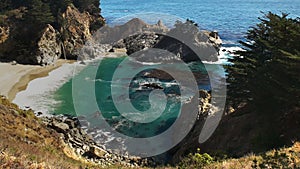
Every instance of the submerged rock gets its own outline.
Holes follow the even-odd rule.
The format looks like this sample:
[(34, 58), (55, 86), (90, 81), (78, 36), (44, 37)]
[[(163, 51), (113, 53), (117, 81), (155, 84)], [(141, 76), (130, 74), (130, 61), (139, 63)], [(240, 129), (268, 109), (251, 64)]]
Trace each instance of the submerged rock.
[(159, 89), (163, 89), (163, 88), (160, 84), (156, 83), (148, 83), (141, 85), (148, 88)]

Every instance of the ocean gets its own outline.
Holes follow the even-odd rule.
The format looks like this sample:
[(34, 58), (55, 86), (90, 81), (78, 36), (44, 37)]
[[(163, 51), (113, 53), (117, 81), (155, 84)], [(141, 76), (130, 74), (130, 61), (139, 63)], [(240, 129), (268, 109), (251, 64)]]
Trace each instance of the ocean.
[(158, 15), (167, 14), (176, 16), (180, 18), (193, 20), (198, 23), (201, 29), (216, 30), (219, 32), (222, 39), (227, 46), (236, 45), (238, 40), (242, 40), (249, 28), (259, 22), (257, 18), (263, 16), (262, 12), (266, 13), (270, 11), (279, 14), (282, 12), (289, 13), (291, 17), (300, 17), (300, 0), (150, 0), (152, 1), (146, 0), (102, 0), (101, 3), (102, 14), (106, 19), (108, 23), (120, 18), (130, 15), (134, 15), (138, 17), (147, 12), (157, 13)]
[[(121, 149), (123, 146), (116, 143), (121, 141), (110, 131), (104, 129), (104, 124), (99, 124), (98, 118), (102, 115), (111, 128), (118, 132), (130, 137), (143, 138), (153, 137), (162, 133), (170, 128), (180, 113), (181, 106), (180, 99), (179, 85), (177, 81), (165, 81), (152, 78), (139, 78), (143, 76), (136, 76), (129, 80), (131, 87), (123, 89), (124, 84), (129, 79), (120, 79), (117, 83), (113, 83), (114, 72), (124, 66), (119, 64), (127, 57), (111, 58), (105, 58), (100, 56), (101, 63), (97, 65), (98, 61), (87, 62), (89, 66), (84, 66), (77, 63), (72, 65), (68, 64), (50, 73), (49, 76), (31, 81), (26, 90), (19, 93), (14, 101), (22, 107), (29, 107), (37, 111), (41, 111), (47, 114), (60, 114), (83, 117), (88, 128), (96, 128), (101, 132), (96, 132), (97, 140), (107, 148), (112, 149)], [(117, 24), (122, 21), (128, 20), (135, 17), (139, 17), (150, 24), (156, 23), (161, 18), (165, 24), (171, 28), (174, 23), (176, 18), (183, 20), (188, 18), (198, 23), (200, 29), (213, 30), (217, 30), (224, 43), (222, 49), (239, 49), (238, 40), (244, 40), (245, 34), (249, 28), (259, 22), (258, 17), (264, 15), (260, 12), (273, 12), (278, 13), (282, 12), (289, 13), (291, 17), (298, 17), (300, 13), (300, 0), (294, 0), (185, 0), (153, 0), (149, 1), (143, 0), (117, 0), (113, 1), (105, 0), (101, 0), (102, 15), (106, 18), (108, 24)], [(224, 68), (222, 70), (222, 64), (228, 64), (226, 58), (233, 57), (228, 53), (220, 51), (220, 61), (212, 63), (197, 63), (195, 62), (188, 64), (188, 68), (204, 77), (210, 73), (220, 76), (225, 76)], [(120, 91), (114, 93), (123, 101), (130, 101), (135, 109), (124, 116), (114, 103), (114, 96), (112, 93), (112, 88), (115, 84)], [(163, 92), (168, 94), (163, 103), (159, 97), (151, 101), (156, 96), (151, 96), (151, 90), (149, 90), (149, 82), (156, 85), (160, 88), (164, 88)], [(210, 78), (197, 79), (198, 89), (211, 90)], [(162, 107), (166, 107), (160, 114), (152, 114), (146, 111), (153, 106), (156, 113)], [(139, 123), (140, 116), (153, 120), (148, 123)], [(126, 90), (129, 90), (129, 98), (121, 94)], [(129, 73), (134, 69), (124, 69), (124, 73)], [(189, 102), (189, 96), (184, 100)], [(143, 112), (147, 112), (140, 114), (134, 111)], [(143, 89), (140, 84), (145, 84)], [(38, 86), (44, 86), (42, 89)]]

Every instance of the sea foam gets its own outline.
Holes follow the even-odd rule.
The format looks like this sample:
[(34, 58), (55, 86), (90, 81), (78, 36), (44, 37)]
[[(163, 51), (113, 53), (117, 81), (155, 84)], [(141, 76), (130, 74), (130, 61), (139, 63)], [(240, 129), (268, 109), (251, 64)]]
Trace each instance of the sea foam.
[(228, 62), (228, 59), (234, 57), (234, 52), (238, 51), (242, 51), (243, 49), (240, 47), (235, 46), (233, 47), (221, 47), (219, 52), (218, 61), (213, 62), (207, 61), (202, 61), (203, 63), (208, 64), (218, 64), (223, 65), (230, 64), (230, 62)]

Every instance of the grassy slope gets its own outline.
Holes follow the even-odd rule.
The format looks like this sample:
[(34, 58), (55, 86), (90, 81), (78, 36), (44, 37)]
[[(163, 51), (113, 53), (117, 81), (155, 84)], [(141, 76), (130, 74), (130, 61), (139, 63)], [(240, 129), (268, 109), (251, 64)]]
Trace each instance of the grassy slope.
[(283, 148), (276, 150), (272, 150), (265, 153), (263, 153), (259, 155), (248, 155), (248, 156), (236, 159), (232, 159), (226, 160), (222, 162), (217, 162), (207, 166), (204, 168), (210, 169), (214, 168), (215, 169), (235, 169), (262, 168), (292, 168), (290, 169), (296, 168), (300, 168), (300, 143), (296, 142), (292, 147)]
[(251, 168), (258, 169), (271, 169), (275, 168), (291, 169), (300, 168), (300, 143), (296, 142), (293, 146), (279, 149), (275, 150), (275, 149), (264, 153), (256, 154), (258, 155), (252, 154), (239, 158), (233, 158), (221, 159), (217, 160), (213, 159), (208, 155), (197, 153), (191, 154), (187, 157), (179, 164), (179, 168), (196, 169), (202, 168), (207, 169), (253, 169)]
[[(91, 165), (82, 163), (66, 156), (63, 152), (69, 152), (66, 146), (63, 145), (59, 137), (58, 133), (45, 127), (34, 115), (31, 111), (20, 110), (16, 105), (12, 104), (2, 97), (0, 100), (0, 168), (18, 168), (22, 169), (29, 168), (73, 168), (71, 169), (91, 167)], [(73, 154), (69, 153), (70, 157)]]
[[(61, 142), (59, 134), (45, 127), (34, 115), (31, 111), (20, 110), (16, 105), (12, 104), (4, 98), (0, 98), (0, 168), (14, 168), (27, 169), (47, 168), (51, 169), (68, 168), (72, 169), (81, 168), (100, 168), (81, 159), (75, 156), (70, 149)], [(292, 147), (284, 148), (278, 150), (274, 150), (258, 155), (250, 155), (236, 159), (216, 160), (203, 165), (203, 160), (199, 160), (200, 156), (195, 154), (184, 159), (181, 165), (174, 167), (158, 167), (161, 168), (199, 168), (199, 166), (209, 169), (218, 168), (222, 169), (259, 168), (300, 168), (300, 143), (296, 142)], [(110, 168), (124, 168), (120, 166), (111, 166)]]

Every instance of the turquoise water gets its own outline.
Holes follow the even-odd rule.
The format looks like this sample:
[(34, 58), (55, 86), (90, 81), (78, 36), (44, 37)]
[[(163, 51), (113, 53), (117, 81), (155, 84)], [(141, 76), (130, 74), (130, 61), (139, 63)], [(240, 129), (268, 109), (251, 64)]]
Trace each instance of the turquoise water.
[(253, 26), (258, 22), (257, 18), (262, 16), (261, 12), (267, 12), (269, 11), (277, 13), (284, 12), (289, 13), (291, 17), (300, 17), (300, 0), (149, 0), (113, 0), (115, 1), (107, 0), (101, 0), (102, 15), (106, 18), (109, 23), (118, 18), (138, 13), (150, 12), (171, 14), (184, 19), (189, 18), (199, 23), (201, 29), (218, 30), (221, 37), (227, 45), (236, 45), (236, 41), (243, 39), (244, 34), (248, 29), (249, 27)]
[[(160, 86), (164, 88), (163, 91), (167, 96), (167, 104), (161, 116), (149, 123), (140, 123), (131, 121), (122, 116), (117, 109), (113, 101), (111, 88), (112, 84), (112, 79), (115, 72), (119, 65), (126, 57), (121, 57), (117, 58), (105, 58), (101, 60), (100, 64), (96, 69), (97, 70), (96, 77), (93, 78), (92, 75), (95, 70), (95, 65), (98, 61), (87, 66), (79, 73), (73, 79), (78, 79), (75, 81), (83, 84), (76, 84), (82, 87), (82, 90), (73, 89), (74, 85), (72, 79), (66, 83), (55, 93), (55, 100), (61, 101), (60, 104), (54, 106), (54, 114), (65, 114), (73, 116), (84, 116), (90, 123), (91, 128), (99, 126), (99, 122), (96, 117), (100, 114), (90, 106), (91, 96), (87, 96), (86, 90), (83, 89), (89, 85), (95, 85), (95, 94), (98, 107), (103, 116), (110, 126), (114, 128), (117, 131), (132, 137), (142, 137), (140, 138), (154, 136), (163, 132), (169, 128), (175, 121), (180, 111), (181, 106), (180, 97), (180, 91), (179, 86), (174, 79), (172, 80), (161, 80), (154, 78), (147, 78), (143, 77), (143, 71), (137, 74), (134, 78), (130, 80), (129, 98), (134, 107), (141, 112), (145, 112), (152, 106), (161, 106), (160, 102), (154, 102), (154, 105), (150, 105), (149, 98), (150, 93), (154, 89), (145, 87), (142, 90), (140, 86), (143, 82), (154, 82), (160, 84)], [(207, 75), (207, 72), (202, 63), (193, 63), (187, 64), (191, 71), (205, 75)], [(89, 98), (81, 100), (80, 104), (84, 106), (85, 112), (79, 112), (74, 109), (73, 98), (72, 92), (83, 98)], [(210, 86), (207, 79), (198, 83), (199, 89), (204, 89), (209, 90)], [(122, 86), (126, 81), (128, 79), (120, 79), (118, 85)], [(131, 112), (133, 117), (137, 114), (135, 112)], [(147, 66), (143, 70), (148, 71)], [(176, 69), (180, 70), (180, 66)], [(194, 95), (192, 92), (190, 96)], [(175, 63), (173, 66), (176, 67)]]
[[(99, 108), (107, 122), (113, 127), (117, 125), (122, 125), (116, 128), (117, 132), (125, 133), (129, 136), (134, 137), (149, 137), (154, 135), (159, 134), (167, 129), (174, 121), (179, 113), (180, 105), (174, 98), (170, 97), (168, 98), (168, 102), (165, 110), (161, 116), (157, 119), (151, 122), (146, 124), (133, 122), (120, 115), (120, 114), (116, 108), (114, 103), (111, 97), (111, 83), (114, 72), (113, 70), (117, 68), (119, 63), (123, 60), (120, 58), (116, 58), (112, 59), (104, 59), (101, 63), (97, 73), (96, 79), (98, 79), (95, 84), (97, 86), (95, 91), (96, 95), (96, 99), (98, 103)], [(149, 94), (150, 90), (136, 92), (137, 84), (133, 84), (130, 89), (130, 98), (135, 108), (140, 111), (145, 111), (150, 108), (149, 98)], [(174, 87), (176, 91), (179, 88)], [(122, 82), (119, 84), (122, 85)], [(98, 80), (101, 79), (101, 81)]]

